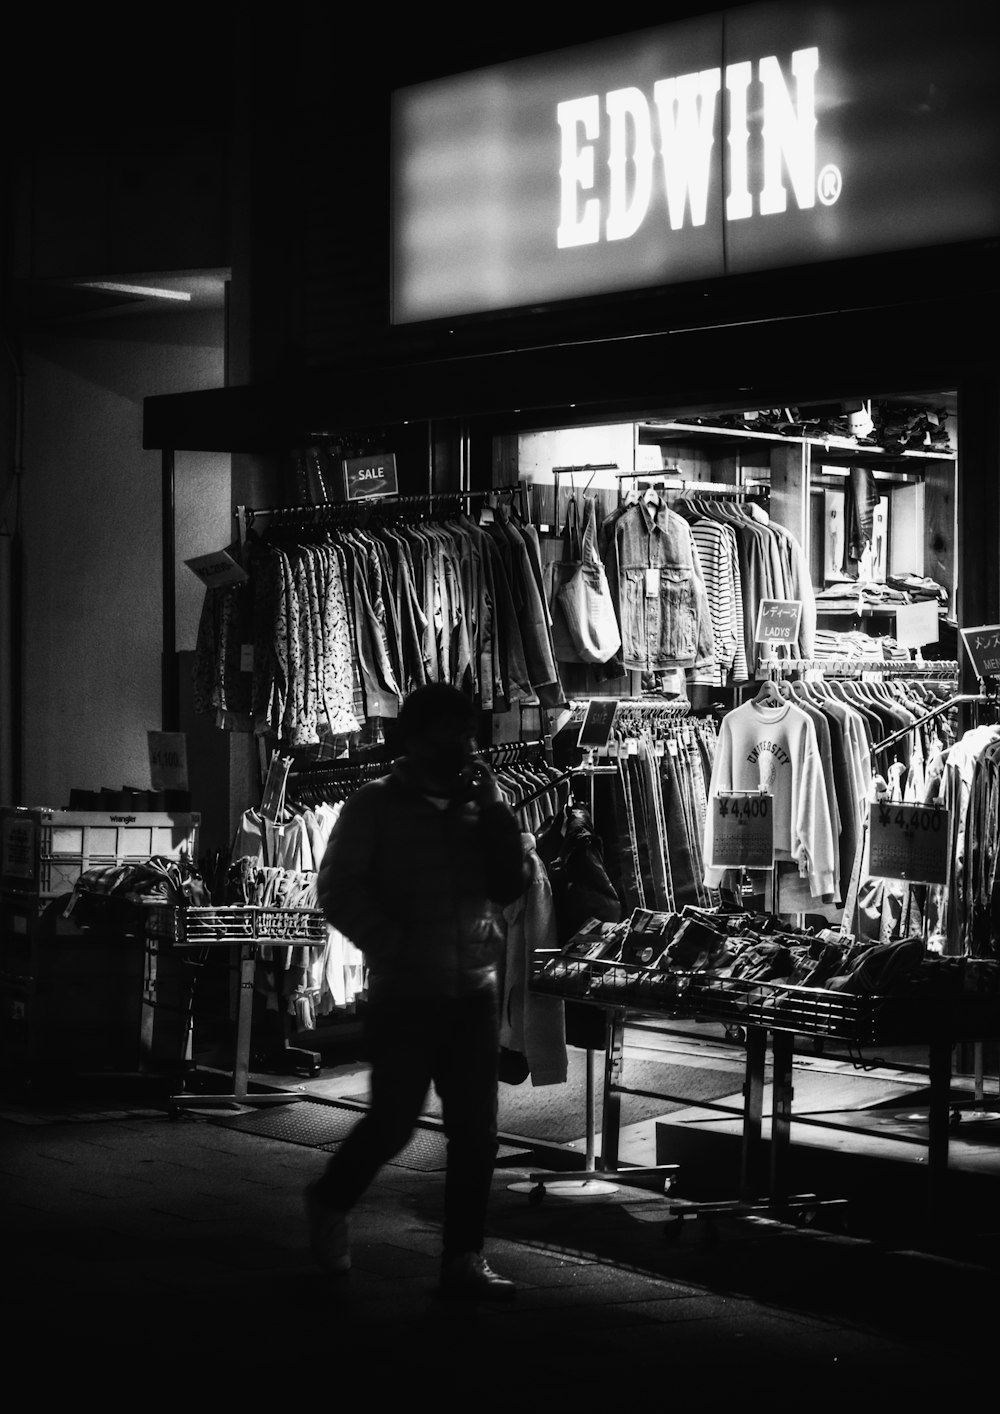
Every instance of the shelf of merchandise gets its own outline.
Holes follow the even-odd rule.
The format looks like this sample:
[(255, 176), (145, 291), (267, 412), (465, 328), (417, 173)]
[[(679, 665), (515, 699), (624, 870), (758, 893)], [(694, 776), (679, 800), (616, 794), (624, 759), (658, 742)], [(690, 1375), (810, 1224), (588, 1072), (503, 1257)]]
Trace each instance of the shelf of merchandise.
[(879, 461), (918, 461), (922, 460), (943, 461), (956, 461), (957, 455), (952, 448), (890, 450), (875, 444), (860, 442), (853, 438), (833, 436), (815, 436), (803, 433), (766, 432), (748, 428), (728, 427), (714, 424), (669, 420), (664, 422), (648, 421), (639, 424), (640, 430), (649, 434), (654, 442), (663, 439), (678, 440), (681, 436), (694, 438), (701, 442), (709, 440), (756, 442), (787, 446), (791, 445), (808, 446), (833, 456), (842, 455), (856, 459), (872, 457)]

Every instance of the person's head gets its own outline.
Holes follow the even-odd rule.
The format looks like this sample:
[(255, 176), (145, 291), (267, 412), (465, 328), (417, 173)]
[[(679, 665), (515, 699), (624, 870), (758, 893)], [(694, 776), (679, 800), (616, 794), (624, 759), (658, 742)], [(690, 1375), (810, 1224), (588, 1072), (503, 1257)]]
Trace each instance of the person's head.
[(460, 784), (463, 772), (471, 759), (476, 747), (475, 737), (478, 715), (473, 703), (457, 689), (447, 684), (437, 683), (418, 688), (404, 700), (397, 719), (394, 737), (397, 747), (407, 758), (424, 786), (433, 793), (452, 794)]

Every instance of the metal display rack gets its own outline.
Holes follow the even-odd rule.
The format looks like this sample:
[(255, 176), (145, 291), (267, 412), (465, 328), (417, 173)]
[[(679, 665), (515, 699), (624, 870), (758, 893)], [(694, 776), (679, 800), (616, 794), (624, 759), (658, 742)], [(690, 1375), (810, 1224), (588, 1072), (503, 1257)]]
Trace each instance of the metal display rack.
[[(721, 1023), (746, 1029), (746, 1058), (739, 1198), (721, 1203), (684, 1203), (670, 1209), (676, 1217), (711, 1217), (721, 1213), (766, 1214), (783, 1219), (822, 1208), (843, 1207), (846, 1201), (789, 1192), (794, 1050), (796, 1038), (843, 1040), (859, 1048), (883, 1045), (927, 1045), (929, 1049), (929, 1117), (927, 1218), (937, 1226), (945, 1210), (951, 1106), (952, 1052), (957, 1043), (1000, 1037), (1000, 995), (861, 995), (784, 983), (722, 977), (711, 973), (650, 968), (595, 958), (566, 957), (566, 952), (540, 960), (531, 979), (532, 990), (604, 1008), (607, 1019), (601, 1169), (627, 1182), (658, 1170), (618, 1169), (621, 1094), (635, 1093), (622, 1084), (625, 1023), (630, 1013)], [(770, 1034), (772, 1065), (772, 1110), (769, 1183), (766, 1199), (760, 1196), (758, 1179), (762, 1166), (765, 1061)], [(537, 1178), (544, 1192), (544, 1175)]]
[(179, 949), (217, 947), (239, 948), (239, 987), (232, 1091), (206, 1094), (183, 1093), (170, 1096), (169, 1111), (174, 1118), (184, 1108), (236, 1108), (286, 1103), (303, 1098), (302, 1091), (251, 1091), (249, 1077), (254, 981), (259, 950), (265, 946), (323, 947), (326, 939), (326, 922), (319, 910), (249, 905), (194, 907), (175, 905), (156, 905), (147, 909), (146, 934)]

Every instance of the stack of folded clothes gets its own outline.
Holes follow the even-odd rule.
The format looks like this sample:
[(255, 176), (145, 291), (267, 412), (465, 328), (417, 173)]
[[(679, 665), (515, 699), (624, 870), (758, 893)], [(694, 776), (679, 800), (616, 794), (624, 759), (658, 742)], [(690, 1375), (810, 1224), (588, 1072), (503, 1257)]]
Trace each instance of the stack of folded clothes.
[(948, 601), (947, 591), (933, 580), (911, 574), (889, 576), (886, 581), (852, 579), (834, 582), (815, 593), (817, 612), (836, 610), (859, 612), (863, 610), (885, 610), (918, 602), (934, 601), (945, 607)]

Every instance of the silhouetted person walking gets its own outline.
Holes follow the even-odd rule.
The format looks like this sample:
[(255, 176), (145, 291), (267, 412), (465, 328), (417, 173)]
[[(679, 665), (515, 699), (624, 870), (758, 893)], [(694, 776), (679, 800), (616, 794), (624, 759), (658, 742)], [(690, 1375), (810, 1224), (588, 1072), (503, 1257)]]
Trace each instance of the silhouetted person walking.
[(498, 963), (503, 937), (498, 918), (502, 907), (520, 896), (528, 884), (519, 823), (503, 799), (490, 769), (475, 757), (476, 710), (461, 692), (443, 683), (418, 688), (403, 702), (395, 729), (402, 753), (386, 776), (362, 786), (343, 804), (317, 876), (319, 900), (327, 919), (364, 952), (368, 971), (366, 1031), (371, 1067), (371, 1107), (331, 1159), (323, 1176), (305, 1190), (313, 1253), (326, 1270), (343, 1273), (351, 1267), (347, 1216), (379, 1171), (410, 1139), (432, 1082), (441, 1100), (447, 1145), (441, 1289), (448, 1296), (496, 1299), (515, 1295), (514, 1284), (493, 1272), (483, 1257), (486, 1213), (496, 1157), (499, 1041)]

